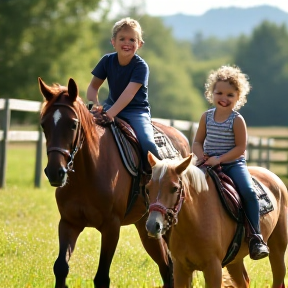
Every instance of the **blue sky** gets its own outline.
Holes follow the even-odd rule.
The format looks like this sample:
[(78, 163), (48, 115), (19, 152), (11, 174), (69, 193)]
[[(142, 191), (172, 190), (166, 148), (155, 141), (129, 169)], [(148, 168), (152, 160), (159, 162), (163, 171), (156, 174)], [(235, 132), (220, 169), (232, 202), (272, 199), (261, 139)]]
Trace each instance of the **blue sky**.
[[(245, 8), (263, 5), (268, 5), (276, 7), (288, 13), (288, 0), (223, 0), (164, 0), (127, 0), (119, 2), (123, 2), (125, 6), (131, 5), (131, 3), (138, 4), (142, 5), (144, 10), (151, 16), (158, 16), (169, 15), (173, 14), (180, 13), (191, 15), (199, 15), (203, 14), (207, 11), (214, 8), (235, 7)], [(119, 11), (117, 5), (118, 4), (114, 4), (114, 9)]]
[(288, 0), (268, 0), (264, 1), (258, 0), (205, 0), (171, 0), (146, 0), (146, 11), (151, 15), (166, 15), (178, 13), (181, 13), (193, 15), (200, 15), (213, 8), (228, 7), (232, 6), (246, 8), (255, 6), (266, 5), (277, 7), (284, 11), (288, 13)]

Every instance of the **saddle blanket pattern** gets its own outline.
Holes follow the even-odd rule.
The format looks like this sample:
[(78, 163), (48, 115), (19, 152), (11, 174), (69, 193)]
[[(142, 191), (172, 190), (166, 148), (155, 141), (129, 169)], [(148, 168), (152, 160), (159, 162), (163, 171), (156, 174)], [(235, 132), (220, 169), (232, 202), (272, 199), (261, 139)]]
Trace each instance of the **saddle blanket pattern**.
[(273, 204), (272, 203), (266, 192), (263, 188), (261, 184), (253, 177), (252, 178), (254, 186), (254, 191), (256, 192), (260, 208), (260, 215), (264, 215), (274, 210)]
[(155, 142), (157, 146), (158, 152), (161, 159), (169, 158), (170, 159), (174, 159), (177, 157), (179, 157), (179, 151), (176, 150), (171, 141), (166, 135), (163, 131), (154, 125), (153, 124), (154, 138)]

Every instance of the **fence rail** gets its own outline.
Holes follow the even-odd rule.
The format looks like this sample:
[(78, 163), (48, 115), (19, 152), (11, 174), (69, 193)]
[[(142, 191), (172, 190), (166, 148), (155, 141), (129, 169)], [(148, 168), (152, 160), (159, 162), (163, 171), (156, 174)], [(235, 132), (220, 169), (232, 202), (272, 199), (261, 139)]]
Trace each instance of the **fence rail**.
[(0, 110), (3, 110), (3, 115), (0, 120), (0, 126), (2, 130), (0, 130), (0, 188), (3, 188), (5, 185), (6, 169), (7, 157), (7, 148), (9, 142), (17, 142), (29, 141), (36, 142), (36, 160), (35, 164), (34, 185), (36, 187), (41, 187), (42, 154), (42, 146), (44, 137), (39, 124), (39, 131), (10, 131), (10, 127), (11, 113), (12, 110), (18, 111), (35, 112), (40, 112), (42, 102), (36, 101), (14, 99), (0, 99)]
[[(5, 179), (7, 156), (7, 148), (9, 142), (15, 142), (30, 141), (36, 143), (36, 156), (34, 180), (34, 187), (41, 187), (42, 160), (42, 153), (44, 138), (44, 136), (39, 124), (39, 131), (10, 131), (11, 110), (39, 113), (41, 108), (42, 103), (38, 101), (23, 100), (15, 99), (0, 99), (0, 111), (3, 110), (2, 116), (0, 119), (0, 143), (0, 188), (5, 187)], [(259, 137), (248, 137), (247, 158), (248, 164), (254, 164), (265, 167), (268, 169), (273, 165), (284, 167), (285, 172), (279, 173), (288, 178), (288, 137), (273, 137), (269, 138)], [(168, 125), (172, 126), (181, 131), (187, 136), (187, 137), (191, 144), (198, 126), (198, 123), (188, 121), (168, 119), (154, 118), (152, 120)]]

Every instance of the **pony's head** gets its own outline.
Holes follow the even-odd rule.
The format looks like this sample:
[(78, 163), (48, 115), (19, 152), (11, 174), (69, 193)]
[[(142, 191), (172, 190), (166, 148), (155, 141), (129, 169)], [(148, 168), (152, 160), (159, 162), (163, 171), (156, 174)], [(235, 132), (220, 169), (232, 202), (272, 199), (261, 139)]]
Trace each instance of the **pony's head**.
[(193, 193), (199, 193), (204, 190), (208, 190), (208, 185), (204, 173), (195, 166), (196, 159), (192, 153), (188, 157), (174, 160), (164, 159), (166, 160), (160, 160), (151, 153), (149, 151), (148, 156), (148, 160), (152, 168), (152, 177), (150, 181), (146, 186), (150, 201), (149, 216), (146, 225), (149, 235), (153, 237), (159, 237), (167, 231), (172, 225), (177, 223), (178, 219), (177, 217), (183, 203), (187, 198), (191, 199)]
[(84, 140), (92, 143), (94, 127), (93, 117), (89, 112), (84, 103), (78, 94), (78, 88), (74, 80), (70, 77), (67, 88), (58, 84), (54, 84), (50, 86), (44, 83), (42, 79), (38, 78), (39, 84), (39, 88), (45, 100), (42, 107), (40, 115), (41, 117), (41, 125), (45, 134), (48, 162), (45, 173), (48, 178), (51, 185), (57, 187), (62, 186), (66, 183), (67, 177), (67, 172), (72, 171), (74, 158), (75, 155), (81, 147)]

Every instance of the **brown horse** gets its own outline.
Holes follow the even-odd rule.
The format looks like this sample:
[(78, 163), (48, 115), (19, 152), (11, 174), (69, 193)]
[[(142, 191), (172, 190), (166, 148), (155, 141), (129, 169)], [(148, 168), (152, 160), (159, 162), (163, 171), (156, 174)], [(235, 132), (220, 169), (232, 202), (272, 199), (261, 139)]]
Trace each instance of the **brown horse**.
[[(169, 229), (170, 235), (168, 246), (172, 254), (174, 274), (174, 288), (190, 287), (194, 270), (203, 271), (206, 288), (220, 288), (222, 281), (222, 268), (221, 264), (231, 242), (236, 229), (236, 222), (228, 215), (221, 202), (212, 179), (195, 166), (194, 158), (192, 154), (186, 158), (177, 160), (159, 160), (149, 152), (148, 158), (152, 168), (152, 178), (146, 187), (149, 191), (150, 211), (146, 225), (149, 235), (158, 239)], [(261, 218), (261, 229), (265, 241), (268, 241), (270, 252), (269, 258), (273, 275), (273, 288), (285, 288), (284, 279), (286, 271), (284, 257), (287, 244), (287, 190), (284, 184), (276, 175), (264, 168), (258, 167), (249, 167), (250, 172), (263, 186), (275, 209)], [(240, 249), (233, 261), (226, 266), (234, 284), (225, 287), (248, 288), (250, 281), (242, 259), (248, 254), (248, 244), (243, 240)]]
[[(95, 287), (100, 288), (110, 287), (109, 270), (118, 241), (120, 228), (123, 225), (135, 224), (144, 247), (151, 257), (158, 265), (165, 287), (173, 287), (172, 263), (169, 254), (163, 247), (167, 247), (164, 242), (149, 239), (145, 228), (145, 224), (148, 214), (144, 195), (140, 194), (130, 212), (125, 216), (132, 181), (132, 177), (123, 164), (110, 128), (105, 128), (95, 124), (92, 115), (86, 107), (83, 101), (78, 95), (78, 88), (74, 80), (70, 79), (67, 88), (59, 85), (48, 86), (39, 78), (40, 91), (45, 98), (41, 113), (41, 123), (46, 139), (48, 163), (45, 172), (51, 185), (56, 187), (56, 199), (61, 218), (59, 224), (59, 254), (54, 266), (54, 272), (56, 280), (55, 287), (60, 288), (67, 287), (65, 284), (69, 269), (68, 262), (74, 249), (78, 236), (85, 227), (94, 227), (101, 232), (101, 249), (98, 269), (94, 281)], [(184, 156), (189, 154), (189, 143), (181, 132), (172, 127), (164, 126), (159, 124), (164, 132), (168, 135), (177, 150)]]

